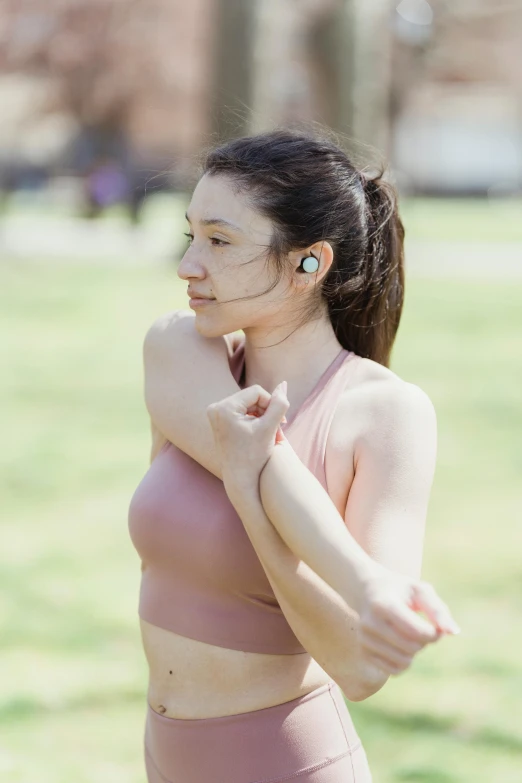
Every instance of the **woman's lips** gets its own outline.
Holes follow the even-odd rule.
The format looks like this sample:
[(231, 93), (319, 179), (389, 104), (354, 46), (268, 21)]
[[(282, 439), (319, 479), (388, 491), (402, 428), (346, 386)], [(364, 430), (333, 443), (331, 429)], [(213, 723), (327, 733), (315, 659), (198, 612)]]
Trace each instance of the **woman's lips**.
[(201, 307), (210, 304), (216, 300), (214, 299), (197, 297), (189, 298), (189, 306), (192, 308)]

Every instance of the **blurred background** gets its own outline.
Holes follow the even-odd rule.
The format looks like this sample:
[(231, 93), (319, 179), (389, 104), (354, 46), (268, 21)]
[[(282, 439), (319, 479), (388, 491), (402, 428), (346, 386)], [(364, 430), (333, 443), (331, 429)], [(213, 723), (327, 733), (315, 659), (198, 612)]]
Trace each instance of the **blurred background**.
[(197, 176), (198, 155), (217, 141), (282, 125), (321, 124), (338, 133), (340, 142), (364, 160), (387, 159), (406, 228), (406, 302), (391, 369), (428, 392), (438, 413), (439, 455), (426, 532), (423, 577), (434, 584), (462, 628), (462, 634), (425, 649), (407, 670), (369, 700), (348, 705), (367, 751), (375, 783), (521, 783), (522, 737), (519, 715), (522, 690), (520, 603), (521, 588), (522, 188), (522, 0), (147, 0), (0, 0), (0, 360), (0, 422), (6, 445), (0, 456), (2, 526), (0, 613), (0, 780), (13, 783), (145, 783), (142, 750), (147, 674), (138, 627), (139, 560), (127, 535), (127, 506), (149, 464), (149, 425), (142, 392), (142, 344), (146, 330), (160, 313), (187, 306), (186, 288), (175, 272), (185, 246), (183, 214)]

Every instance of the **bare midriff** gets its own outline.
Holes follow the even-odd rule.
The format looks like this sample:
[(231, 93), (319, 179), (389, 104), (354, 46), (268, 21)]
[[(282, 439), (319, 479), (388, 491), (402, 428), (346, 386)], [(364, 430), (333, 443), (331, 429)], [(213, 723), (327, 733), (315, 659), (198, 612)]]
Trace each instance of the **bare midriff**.
[(218, 717), (253, 711), (283, 703), (304, 695), (331, 680), (329, 676), (308, 653), (285, 655), (246, 652), (220, 647), (182, 636), (139, 619), (145, 655), (149, 666), (148, 701), (152, 709), (166, 717), (182, 719), (194, 719)]

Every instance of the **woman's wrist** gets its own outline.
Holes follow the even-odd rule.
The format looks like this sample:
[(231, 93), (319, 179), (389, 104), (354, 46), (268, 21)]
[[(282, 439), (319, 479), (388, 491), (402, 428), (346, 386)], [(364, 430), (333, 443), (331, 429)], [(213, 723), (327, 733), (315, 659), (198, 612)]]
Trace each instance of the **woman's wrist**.
[(229, 468), (223, 467), (222, 472), (222, 479), (228, 496), (233, 505), (242, 504), (255, 500), (260, 503), (259, 490), (259, 475), (252, 471), (238, 468)]
[(370, 584), (378, 577), (383, 567), (375, 561), (363, 550), (357, 551), (355, 549), (345, 554), (345, 560), (348, 560), (348, 568), (345, 568), (343, 576), (343, 584), (339, 592), (341, 596), (348, 604), (352, 608), (359, 613), (365, 602), (365, 598)]

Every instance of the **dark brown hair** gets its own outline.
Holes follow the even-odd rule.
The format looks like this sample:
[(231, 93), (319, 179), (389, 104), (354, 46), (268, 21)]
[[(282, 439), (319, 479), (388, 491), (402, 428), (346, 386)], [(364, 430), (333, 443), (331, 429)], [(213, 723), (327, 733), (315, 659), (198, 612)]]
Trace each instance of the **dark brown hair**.
[(275, 229), (269, 255), (280, 274), (283, 269), (283, 258), (290, 251), (308, 247), (321, 240), (330, 242), (334, 251), (334, 260), (327, 273), (316, 287), (303, 321), (308, 320), (326, 305), (336, 337), (344, 348), (387, 366), (400, 319), (404, 296), (404, 228), (398, 213), (397, 193), (393, 185), (383, 180), (384, 170), (370, 179), (352, 163), (344, 151), (331, 140), (306, 132), (283, 129), (233, 140), (210, 150), (203, 165), (203, 173), (226, 175), (242, 191), (246, 192), (253, 206), (273, 222)]

